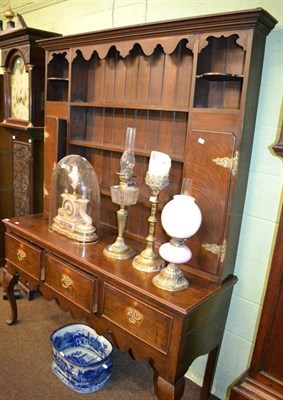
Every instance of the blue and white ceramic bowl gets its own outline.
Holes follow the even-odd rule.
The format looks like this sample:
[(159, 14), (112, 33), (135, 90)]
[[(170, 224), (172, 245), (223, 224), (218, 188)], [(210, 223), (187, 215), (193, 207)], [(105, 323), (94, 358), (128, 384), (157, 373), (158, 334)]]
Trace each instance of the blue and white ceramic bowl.
[(113, 349), (111, 343), (103, 336), (99, 336), (94, 329), (84, 324), (73, 324), (61, 328), (53, 332), (51, 336), (52, 350), (54, 359), (52, 365), (52, 369), (56, 376), (66, 385), (73, 390), (79, 393), (92, 393), (104, 387), (109, 382), (112, 365), (110, 359)]

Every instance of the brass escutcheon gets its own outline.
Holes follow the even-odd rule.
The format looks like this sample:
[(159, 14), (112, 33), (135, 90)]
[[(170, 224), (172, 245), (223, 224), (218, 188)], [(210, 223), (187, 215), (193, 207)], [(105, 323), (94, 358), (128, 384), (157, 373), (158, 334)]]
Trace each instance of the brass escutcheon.
[(17, 249), (17, 257), (19, 261), (23, 261), (26, 257), (26, 253), (22, 250), (21, 249)]
[(62, 286), (66, 289), (70, 289), (72, 285), (73, 282), (72, 281), (68, 276), (64, 275), (61, 278), (61, 282)]
[(127, 312), (127, 314), (129, 322), (136, 325), (141, 323), (143, 318), (141, 314), (137, 311), (133, 309), (128, 309)]

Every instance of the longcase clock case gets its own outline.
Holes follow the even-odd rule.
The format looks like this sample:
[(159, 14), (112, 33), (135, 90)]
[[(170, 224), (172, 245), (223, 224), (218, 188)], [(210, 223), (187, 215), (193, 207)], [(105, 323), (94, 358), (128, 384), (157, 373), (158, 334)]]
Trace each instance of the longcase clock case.
[(11, 134), (12, 140), (13, 162), (13, 198), (14, 215), (19, 216), (42, 211), (43, 205), (43, 148), (44, 114), (44, 87), (45, 65), (45, 55), (43, 49), (37, 45), (37, 40), (57, 36), (58, 34), (33, 28), (27, 27), (21, 15), (17, 14), (15, 18), (16, 22), (12, 20), (7, 21), (5, 29), (1, 23), (0, 38), (0, 47), (2, 55), (1, 66), (4, 71), (4, 102), (3, 117), (0, 124), (6, 132)]
[[(283, 210), (281, 205), (281, 212), (278, 229), (265, 297), (256, 340), (250, 367), (238, 380), (231, 389), (230, 396), (230, 400), (261, 400), (267, 398), (271, 400), (278, 400), (283, 398), (283, 326), (282, 322), (283, 318)], [(283, 157), (283, 126), (282, 124), (280, 139), (273, 147), (275, 153), (279, 156)]]

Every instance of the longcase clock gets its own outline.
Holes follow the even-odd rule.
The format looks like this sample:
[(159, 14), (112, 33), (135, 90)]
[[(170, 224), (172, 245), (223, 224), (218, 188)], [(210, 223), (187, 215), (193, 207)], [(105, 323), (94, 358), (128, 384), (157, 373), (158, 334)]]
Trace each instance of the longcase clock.
[[(281, 208), (281, 213), (268, 282), (260, 321), (256, 340), (250, 367), (237, 381), (231, 389), (230, 400), (278, 400), (283, 399), (283, 297), (283, 208)], [(279, 156), (283, 158), (283, 126), (282, 124), (280, 139), (273, 147), (274, 152)]]
[(44, 83), (45, 59), (44, 50), (38, 46), (37, 40), (58, 36), (60, 34), (27, 27), (22, 16), (9, 9), (5, 14), (8, 20), (4, 30), (2, 20), (0, 26), (0, 48), (2, 52), (2, 61), (1, 66), (4, 72), (4, 118), (1, 123), (2, 127), (12, 135), (13, 169), (13, 189), (14, 215), (19, 216), (42, 211), (43, 187), (43, 147), (44, 125)]

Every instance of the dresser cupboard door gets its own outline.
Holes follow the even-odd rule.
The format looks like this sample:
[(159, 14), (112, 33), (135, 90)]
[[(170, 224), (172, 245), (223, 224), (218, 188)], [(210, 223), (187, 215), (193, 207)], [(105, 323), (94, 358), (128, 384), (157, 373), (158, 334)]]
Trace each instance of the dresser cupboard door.
[(193, 183), (192, 194), (201, 210), (202, 214), (202, 224), (197, 234), (188, 240), (188, 246), (192, 249), (193, 256), (189, 263), (192, 268), (197, 269), (216, 277), (218, 275), (225, 256), (225, 247), (226, 243), (225, 232), (225, 225), (230, 206), (231, 197), (234, 178), (236, 171), (236, 161), (237, 155), (235, 152), (236, 138), (233, 133), (227, 132), (218, 132), (195, 130), (189, 134), (189, 139), (187, 149), (187, 158), (185, 166), (185, 176), (191, 178)]

